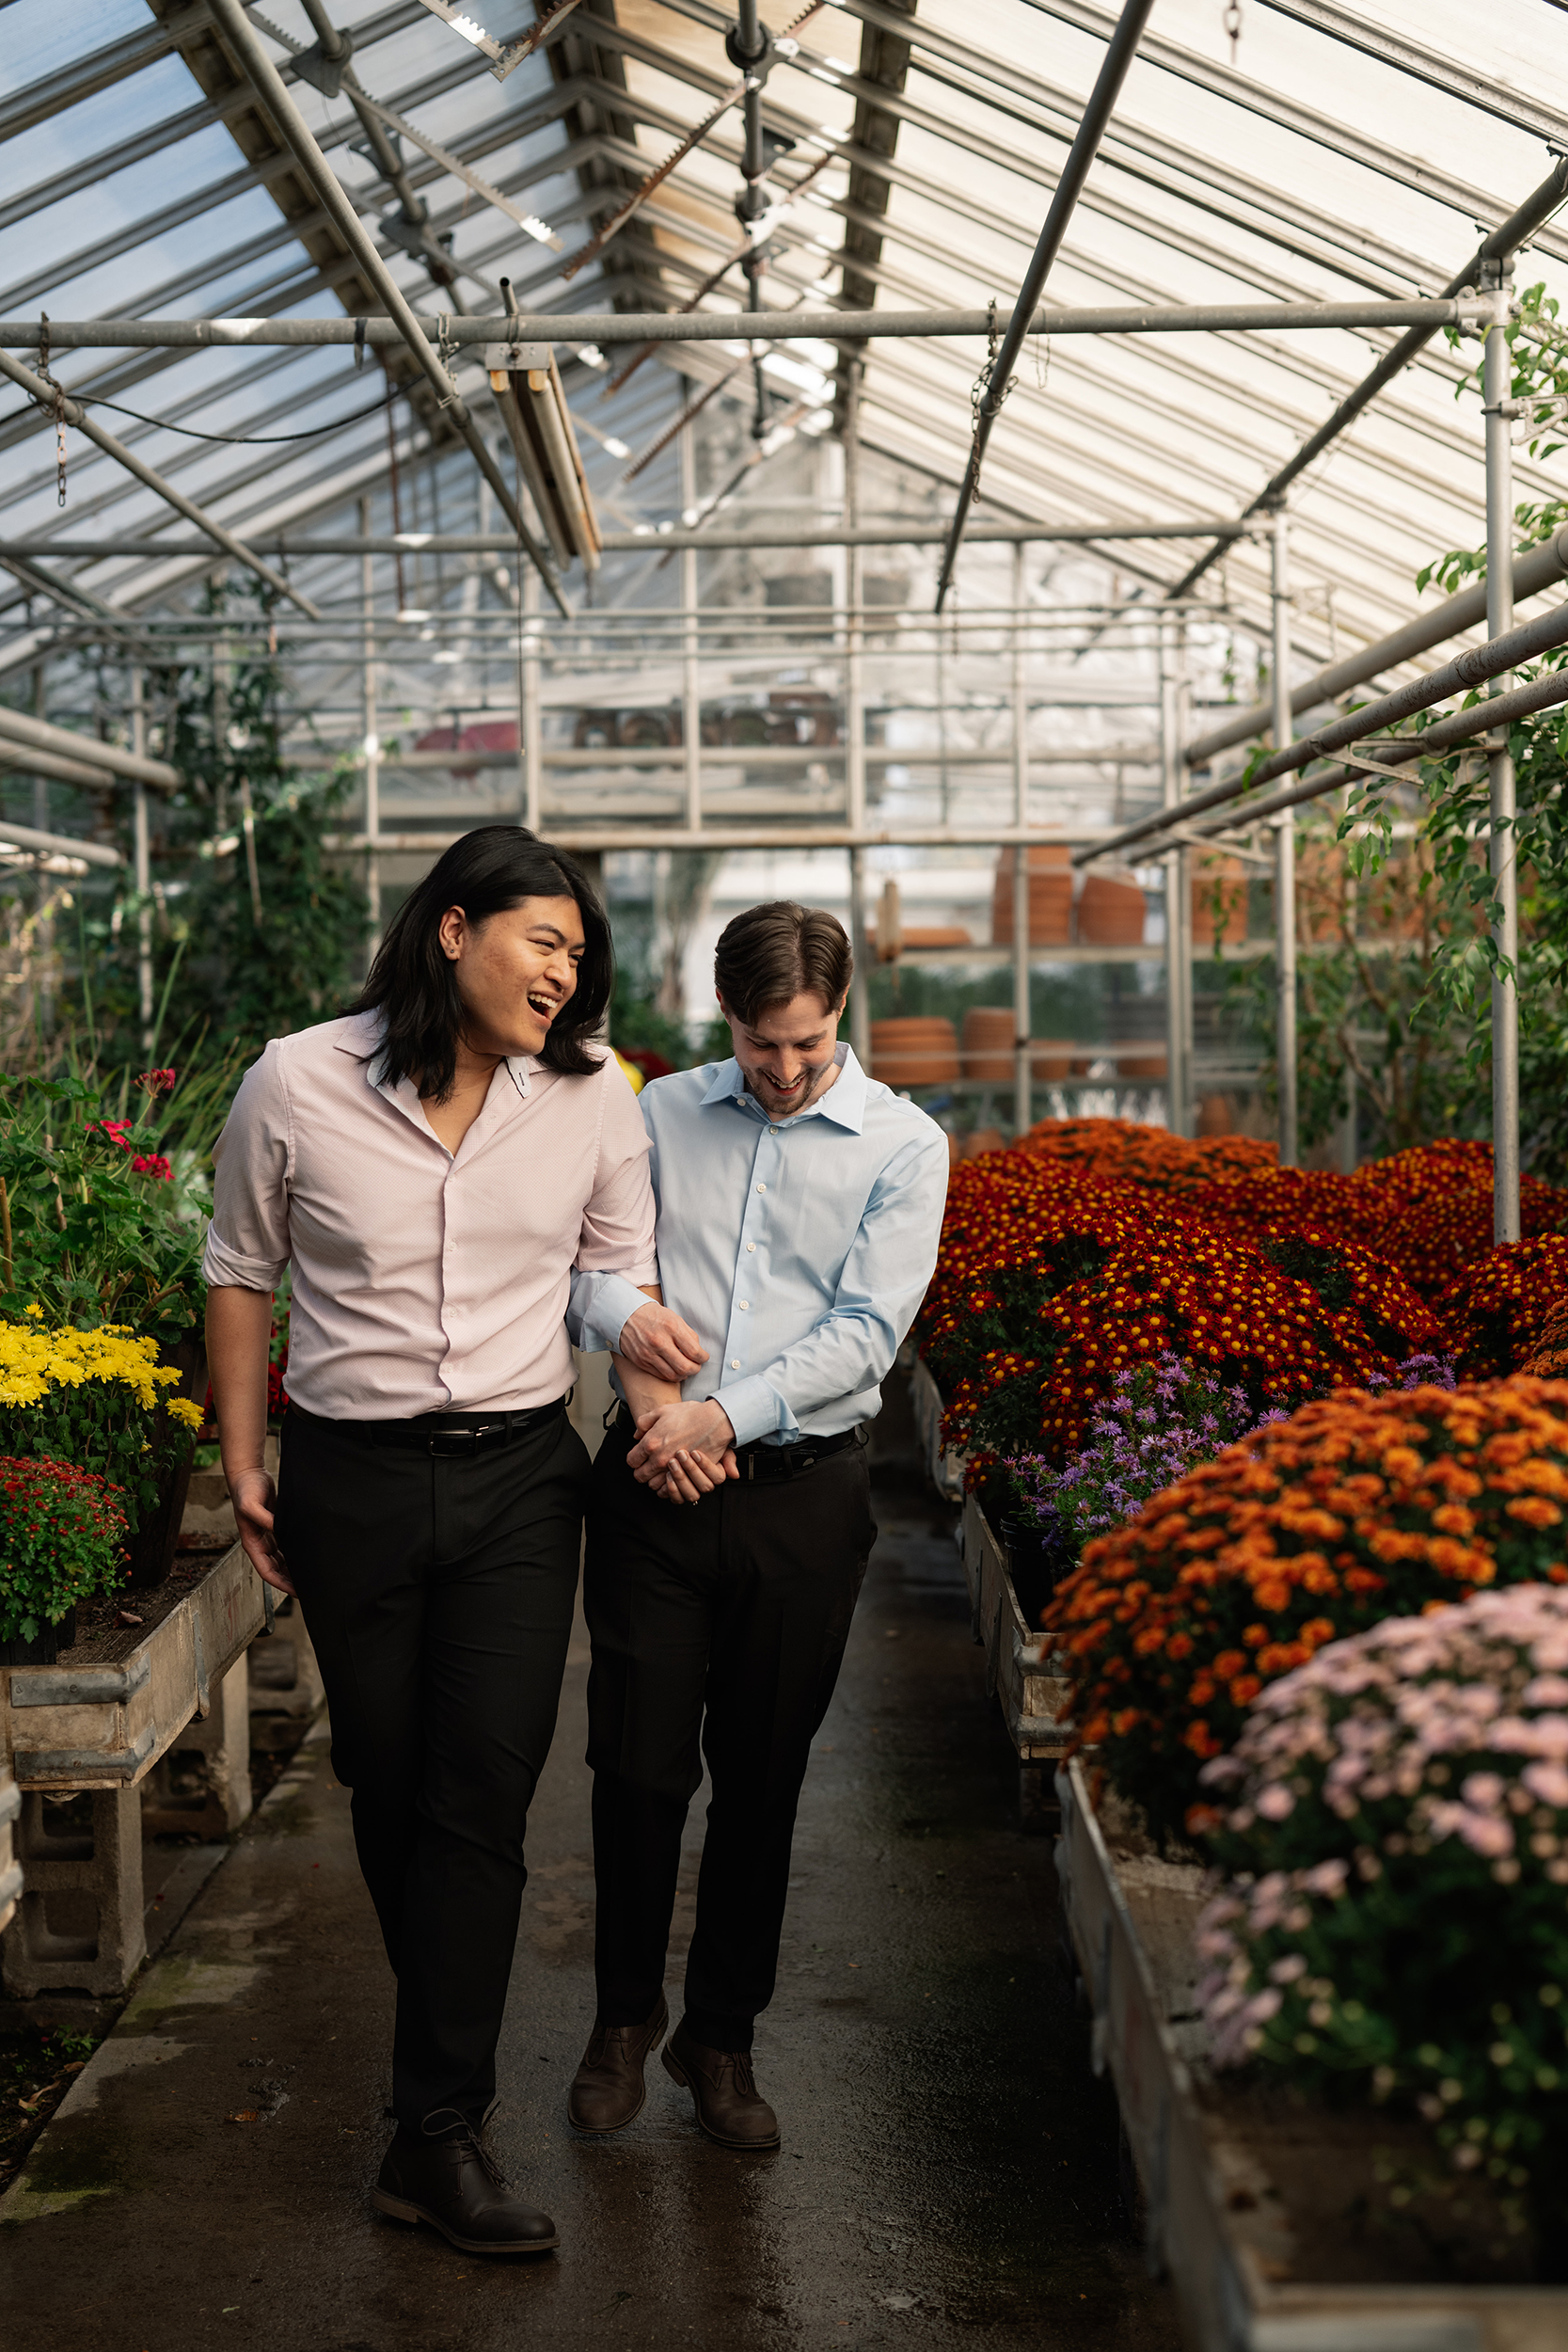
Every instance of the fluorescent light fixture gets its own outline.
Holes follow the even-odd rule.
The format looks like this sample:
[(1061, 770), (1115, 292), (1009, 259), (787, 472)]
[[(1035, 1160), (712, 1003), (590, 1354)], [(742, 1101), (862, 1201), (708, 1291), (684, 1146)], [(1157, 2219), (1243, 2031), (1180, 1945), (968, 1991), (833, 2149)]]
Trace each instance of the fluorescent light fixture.
[(627, 460), (632, 453), (628, 446), (617, 437), (605, 437), (602, 445), (608, 453), (618, 460)]

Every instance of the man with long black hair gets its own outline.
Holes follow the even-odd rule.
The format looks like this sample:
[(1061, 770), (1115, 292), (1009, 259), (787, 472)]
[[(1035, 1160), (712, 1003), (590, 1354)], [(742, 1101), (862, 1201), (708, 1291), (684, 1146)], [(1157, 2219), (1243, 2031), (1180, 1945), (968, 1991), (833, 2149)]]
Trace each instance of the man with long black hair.
[[(447, 851), (397, 912), (349, 1015), (272, 1041), (244, 1079), (216, 1150), (214, 1216), (206, 1252), (209, 1357), (226, 1473), (245, 1549), (263, 1580), (301, 1598), (327, 1691), (337, 1778), (351, 1788), (356, 1849), (399, 1985), (391, 2076), (397, 2130), (372, 2198), (384, 2214), (432, 2223), (466, 2250), (532, 2254), (558, 2243), (554, 2223), (510, 2191), (478, 2136), (495, 2092), (495, 2053), (518, 1926), (526, 1814), (553, 1734), (577, 1581), (589, 1456), (564, 1413), (572, 1375), (568, 1331), (613, 1347), (628, 1394), (667, 1401), (704, 1358), (693, 1333), (658, 1303), (647, 1137), (625, 1074), (594, 1038), (612, 992), (608, 919), (579, 866), (521, 828), (474, 831)], [(293, 1280), (279, 1491), (262, 1467), (272, 1293), (289, 1265)], [(693, 1463), (670, 1491), (692, 1493)]]
[[(706, 1758), (713, 1784), (685, 1981), (685, 2010), (662, 2062), (691, 2096), (702, 2131), (728, 2149), (777, 2148), (779, 2125), (752, 2074), (753, 2022), (773, 1995), (797, 1803), (814, 1735), (831, 1698), (875, 1532), (863, 1437), (934, 1266), (949, 1168), (946, 1136), (922, 1110), (868, 1077), (836, 1032), (852, 975), (849, 939), (832, 914), (778, 901), (737, 915), (718, 942), (715, 982), (734, 1057), (651, 1083), (639, 1098), (651, 1140), (661, 1281), (713, 1359), (663, 1403), (623, 1384), (627, 1408), (594, 1464), (584, 1591), (594, 1655), (589, 1705), (595, 1868), (597, 2018), (567, 2105), (578, 2129), (605, 2134), (629, 2123), (644, 2104), (644, 2065), (666, 2033), (665, 1963), (686, 1816)], [(722, 1470), (677, 1510), (654, 1497), (705, 1462)]]

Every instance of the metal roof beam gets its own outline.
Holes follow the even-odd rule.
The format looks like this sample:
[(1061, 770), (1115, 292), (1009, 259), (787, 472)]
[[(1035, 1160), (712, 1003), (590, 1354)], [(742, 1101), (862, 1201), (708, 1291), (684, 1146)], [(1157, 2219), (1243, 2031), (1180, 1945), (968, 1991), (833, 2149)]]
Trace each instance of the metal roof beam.
[[(1369, 406), (1379, 391), (1417, 356), (1435, 330), (1415, 323), (1286, 463), (1275, 472), (1248, 504), (1247, 513), (1260, 512), (1279, 501), (1291, 485)], [(1500, 227), (1491, 232), (1449, 283), (1448, 294), (1457, 295), (1462, 288), (1480, 285), (1485, 265), (1510, 255), (1568, 199), (1568, 158), (1560, 156), (1547, 177)], [(1216, 557), (1217, 548), (1199, 559), (1182, 578), (1172, 594), (1184, 596)]]
[(58, 392), (5, 351), (0, 350), (0, 371), (39, 404), (46, 415), (53, 415), (86, 434), (99, 448), (208, 535), (216, 547), (247, 567), (276, 593), (288, 598), (314, 620), (321, 617), (318, 608), (265, 564), (245, 546), (94, 421), (76, 402)]
[(1370, 24), (1328, 0), (1261, 0), (1263, 5), (1439, 91), (1550, 144), (1568, 140), (1568, 116), (1534, 103), (1528, 96), (1450, 57), (1443, 57), (1399, 34)]
[[(1402, 151), (1394, 142), (1365, 135), (1153, 32), (1140, 45), (1141, 61), (1243, 107), (1254, 115), (1454, 210), (1467, 221), (1502, 220), (1511, 209), (1506, 202)], [(1024, 5), (1080, 30), (1106, 40), (1116, 17), (1091, 0), (1024, 0)], [(1531, 241), (1555, 258), (1568, 260), (1568, 234), (1542, 229)], [(853, 13), (860, 13), (868, 0), (840, 0)]]

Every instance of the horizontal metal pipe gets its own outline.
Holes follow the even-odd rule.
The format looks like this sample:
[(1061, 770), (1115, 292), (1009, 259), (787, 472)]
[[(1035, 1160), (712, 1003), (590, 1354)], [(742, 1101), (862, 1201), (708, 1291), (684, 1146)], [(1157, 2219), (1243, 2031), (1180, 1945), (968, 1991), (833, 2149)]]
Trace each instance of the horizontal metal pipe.
[[(1249, 776), (1237, 775), (1184, 801), (1173, 811), (1160, 810), (1120, 830), (1092, 853), (1097, 856), (1116, 851), (1210, 808), (1229, 803), (1280, 775), (1291, 772), (1385, 729), (1449, 696), (1472, 689), (1527, 660), (1568, 642), (1568, 603), (1555, 607), (1533, 622), (1458, 656), (1439, 669), (1412, 681), (1334, 723), (1297, 739), (1269, 755)], [(1073, 863), (1088, 862), (1080, 852)]]
[[(903, 846), (930, 847), (1070, 846), (1098, 838), (1092, 834), (1003, 827), (967, 831), (944, 827), (898, 826), (854, 829), (845, 825), (663, 827), (656, 821), (612, 822), (590, 829), (575, 823), (558, 829), (545, 819), (544, 835), (556, 846), (575, 850), (720, 850), (862, 848)], [(427, 853), (434, 858), (464, 836), (462, 833), (398, 834), (383, 832), (372, 836), (362, 833), (325, 836), (324, 847), (336, 852)]]
[[(1407, 622), (1384, 638), (1318, 671), (1291, 690), (1292, 713), (1311, 708), (1471, 628), (1483, 625), (1487, 607), (1484, 580)], [(1537, 594), (1568, 574), (1568, 524), (1513, 561), (1513, 596), (1518, 602)], [(1188, 745), (1183, 757), (1189, 767), (1205, 767), (1216, 754), (1265, 731), (1271, 723), (1272, 704), (1265, 702), (1244, 707)]]
[(180, 789), (182, 781), (178, 771), (168, 764), (107, 743), (103, 743), (0, 705), (0, 736), (14, 743), (135, 780), (166, 791)]
[[(566, 771), (627, 769), (680, 769), (685, 761), (683, 745), (546, 747), (539, 755), (544, 769)], [(703, 745), (703, 765), (706, 768), (793, 768), (808, 764), (842, 767), (848, 748), (842, 742), (835, 745)], [(1013, 752), (971, 751), (953, 747), (896, 748), (867, 745), (864, 755), (867, 768), (947, 766), (966, 771), (981, 768), (1011, 769)], [(516, 748), (482, 751), (427, 751), (398, 755), (383, 747), (377, 752), (381, 771), (515, 767)], [(1030, 753), (1031, 766), (1156, 767), (1161, 759), (1158, 747)], [(323, 755), (287, 755), (296, 765), (321, 767)], [(1048, 698), (1028, 698), (1037, 707), (1053, 707)], [(354, 766), (363, 764), (363, 753), (354, 755)]]
[[(448, 341), (460, 345), (537, 342), (615, 345), (645, 342), (746, 342), (758, 336), (852, 342), (889, 337), (986, 337), (992, 315), (983, 309), (859, 311), (793, 309), (759, 312), (541, 313), (495, 318), (453, 316), (445, 321)], [(1053, 336), (1299, 329), (1436, 328), (1472, 324), (1478, 304), (1457, 296), (1350, 303), (1256, 303), (1038, 309), (1024, 332)], [(196, 320), (135, 319), (49, 322), (51, 349), (354, 345), (357, 322), (352, 318), (287, 317)], [(391, 318), (372, 315), (364, 323), (363, 341), (372, 348), (399, 348), (406, 339)], [(34, 349), (40, 334), (37, 320), (0, 321), (0, 348)], [(427, 339), (440, 332), (436, 318), (417, 317), (415, 323)]]
[[(1416, 737), (1378, 745), (1377, 757), (1381, 766), (1403, 765), (1439, 755), (1459, 743), (1568, 700), (1568, 671), (1555, 671), (1524, 686), (1454, 714)], [(1368, 771), (1352, 759), (1320, 775), (1285, 787), (1259, 802), (1193, 829), (1206, 837), (1334, 792)]]
[[(943, 527), (869, 524), (788, 530), (680, 530), (654, 532), (606, 532), (601, 543), (607, 552), (650, 553), (689, 548), (721, 549), (939, 545), (946, 538)], [(405, 533), (393, 536), (299, 535), (274, 532), (255, 535), (251, 544), (267, 552), (293, 557), (392, 556), (410, 553), (515, 555), (514, 533)], [(1198, 537), (1234, 539), (1255, 531), (1258, 525), (1199, 518), (1121, 525), (976, 524), (967, 529), (965, 542), (982, 540), (1004, 544), (1067, 543)], [(210, 546), (201, 541), (105, 536), (0, 540), (0, 559), (47, 557), (93, 561), (131, 557), (149, 560), (211, 554)]]
[(48, 855), (68, 855), (94, 866), (115, 868), (122, 867), (126, 862), (119, 851), (103, 845), (12, 823), (8, 819), (0, 819), (0, 850), (8, 846)]
[(89, 789), (100, 790), (113, 788), (118, 781), (107, 770), (87, 764), (77, 758), (65, 758), (49, 752), (27, 748), (0, 738), (0, 769), (17, 770)]

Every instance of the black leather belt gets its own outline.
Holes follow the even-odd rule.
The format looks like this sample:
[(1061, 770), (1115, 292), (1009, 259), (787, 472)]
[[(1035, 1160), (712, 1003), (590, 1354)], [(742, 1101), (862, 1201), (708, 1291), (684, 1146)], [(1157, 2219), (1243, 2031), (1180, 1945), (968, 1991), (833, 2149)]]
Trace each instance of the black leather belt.
[(374, 1446), (424, 1452), (437, 1458), (467, 1458), (505, 1444), (560, 1416), (565, 1408), (565, 1396), (542, 1406), (506, 1413), (431, 1414), (395, 1420), (359, 1421), (333, 1420), (310, 1414), (292, 1403), (289, 1416)]
[(742, 1481), (761, 1483), (786, 1481), (811, 1470), (818, 1461), (837, 1454), (862, 1441), (859, 1427), (839, 1434), (806, 1438), (790, 1445), (775, 1445), (757, 1440), (736, 1449), (736, 1456)]

